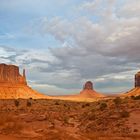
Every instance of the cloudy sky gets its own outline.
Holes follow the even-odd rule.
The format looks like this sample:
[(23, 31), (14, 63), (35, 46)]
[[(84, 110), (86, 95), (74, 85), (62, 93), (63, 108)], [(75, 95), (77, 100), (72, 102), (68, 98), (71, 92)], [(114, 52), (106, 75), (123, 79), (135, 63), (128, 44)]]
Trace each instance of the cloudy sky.
[(113, 93), (126, 91), (132, 88), (134, 84), (134, 74), (140, 70), (140, 0), (0, 0), (0, 63), (14, 64), (19, 65), (21, 69), (25, 67), (27, 74), (29, 85), (41, 92), (51, 95), (77, 93), (81, 90), (83, 83), (88, 80), (92, 80), (94, 84), (94, 87), (97, 91), (105, 93)]

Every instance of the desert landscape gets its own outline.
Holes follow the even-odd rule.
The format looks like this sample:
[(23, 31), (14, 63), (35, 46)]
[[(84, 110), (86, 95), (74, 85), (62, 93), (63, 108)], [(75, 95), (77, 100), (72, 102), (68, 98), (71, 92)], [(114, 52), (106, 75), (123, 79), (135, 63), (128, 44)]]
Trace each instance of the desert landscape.
[(63, 96), (50, 96), (43, 94), (39, 93), (27, 85), (25, 70), (23, 70), (23, 75), (24, 76), (20, 75), (18, 66), (2, 64), (0, 64), (0, 105), (0, 139), (5, 140), (139, 140), (140, 136), (140, 96), (139, 92), (140, 88), (140, 76), (138, 72), (135, 76), (135, 87), (128, 92), (112, 96), (104, 95), (95, 91), (93, 85), (92, 81), (87, 81), (84, 85), (82, 90), (79, 94)]
[(140, 0), (0, 0), (0, 140), (140, 140)]

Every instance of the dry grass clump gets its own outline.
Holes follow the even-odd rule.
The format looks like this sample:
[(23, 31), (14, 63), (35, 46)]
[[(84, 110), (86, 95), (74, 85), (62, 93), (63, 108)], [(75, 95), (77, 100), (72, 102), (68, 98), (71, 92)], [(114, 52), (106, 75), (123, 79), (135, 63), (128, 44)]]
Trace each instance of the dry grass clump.
[(18, 101), (20, 100), (14, 100), (14, 103), (16, 107), (18, 107), (20, 102)]
[(102, 111), (107, 108), (107, 104), (104, 102), (100, 104), (100, 110)]
[(31, 101), (29, 100), (27, 100), (27, 104), (26, 102), (27, 107), (31, 107), (32, 105)]

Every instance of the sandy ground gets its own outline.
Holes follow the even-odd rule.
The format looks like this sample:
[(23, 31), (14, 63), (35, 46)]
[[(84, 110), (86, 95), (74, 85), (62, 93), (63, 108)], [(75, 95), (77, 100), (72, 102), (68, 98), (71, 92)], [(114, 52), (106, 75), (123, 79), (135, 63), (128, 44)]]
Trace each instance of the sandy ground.
[(0, 140), (95, 140), (140, 140), (140, 100), (136, 100), (126, 97), (128, 98), (113, 100), (115, 99), (107, 99), (91, 102), (77, 102), (57, 100), (35, 100), (31, 99), (25, 100), (21, 99), (15, 100), (0, 100)]

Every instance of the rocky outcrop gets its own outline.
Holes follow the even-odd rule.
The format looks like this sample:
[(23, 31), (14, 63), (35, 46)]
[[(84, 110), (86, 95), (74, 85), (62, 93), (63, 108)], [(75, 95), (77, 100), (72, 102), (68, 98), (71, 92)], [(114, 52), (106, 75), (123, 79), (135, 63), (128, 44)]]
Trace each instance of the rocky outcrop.
[(25, 69), (23, 70), (23, 74), (22, 76), (19, 72), (19, 67), (14, 65), (12, 65), (0, 64), (0, 99), (14, 99), (21, 98), (25, 99), (32, 98), (36, 99), (43, 98), (48, 98), (48, 96), (44, 95), (40, 93), (39, 93), (28, 86), (26, 80)]
[(135, 87), (140, 87), (140, 72), (136, 73), (138, 74), (135, 74)]
[(83, 87), (84, 91), (85, 89), (89, 90), (93, 90), (93, 83), (91, 81), (87, 81)]
[(79, 96), (83, 98), (93, 98), (104, 97), (104, 95), (95, 91), (93, 87), (93, 83), (90, 81), (88, 81), (84, 84), (83, 89), (82, 91), (81, 91)]
[(140, 94), (140, 72), (137, 72), (135, 75), (135, 77), (134, 82), (135, 80), (134, 85), (135, 87), (129, 91), (120, 95), (121, 96), (139, 96)]
[(23, 75), (20, 75), (19, 71), (19, 67), (18, 66), (12, 65), (0, 64), (0, 82), (1, 86), (3, 84), (9, 84), (16, 85), (18, 84), (27, 85), (25, 73), (25, 70), (23, 70)]

